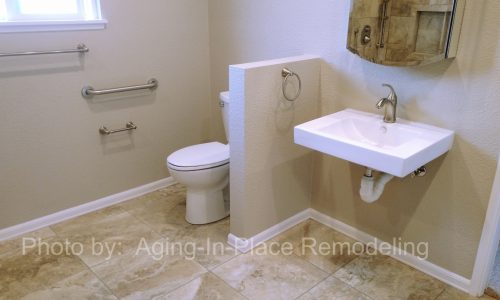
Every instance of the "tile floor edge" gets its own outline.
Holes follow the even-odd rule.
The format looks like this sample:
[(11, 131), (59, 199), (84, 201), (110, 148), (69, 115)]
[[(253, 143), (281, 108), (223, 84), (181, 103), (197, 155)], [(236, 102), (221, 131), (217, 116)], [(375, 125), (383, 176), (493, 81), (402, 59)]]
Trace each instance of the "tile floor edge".
[[(271, 239), (298, 224), (308, 219), (312, 219), (322, 224), (365, 244), (381, 243), (382, 241), (371, 235), (311, 208), (308, 208), (285, 220), (265, 230), (250, 238), (240, 238), (230, 233), (228, 236), (228, 244), (240, 251), (246, 253), (260, 244)], [(394, 247), (391, 247), (391, 257), (430, 276), (435, 278), (449, 285), (472, 295), (470, 290), (471, 286), (471, 280), (428, 261), (411, 254), (405, 253)]]

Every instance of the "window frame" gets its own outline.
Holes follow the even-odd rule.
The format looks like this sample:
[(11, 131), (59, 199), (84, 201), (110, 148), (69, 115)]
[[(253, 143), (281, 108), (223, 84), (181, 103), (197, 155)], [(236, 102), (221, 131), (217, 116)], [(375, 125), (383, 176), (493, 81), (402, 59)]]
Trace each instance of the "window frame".
[(4, 2), (8, 18), (7, 20), (0, 20), (0, 33), (21, 32), (54, 31), (79, 30), (97, 30), (106, 28), (107, 21), (101, 17), (100, 0), (90, 0), (93, 10), (94, 18), (88, 19), (86, 14), (85, 1), (89, 0), (77, 0), (78, 10), (77, 14), (28, 14), (23, 14), (20, 10), (18, 0), (0, 0)]
[(25, 21), (23, 22), (30, 21), (59, 20), (85, 20), (84, 9), (84, 0), (75, 0), (77, 3), (77, 14), (24, 14), (21, 12), (21, 8), (19, 4), (19, 0), (2, 0), (5, 2), (5, 6), (8, 13), (9, 19), (13, 21)]

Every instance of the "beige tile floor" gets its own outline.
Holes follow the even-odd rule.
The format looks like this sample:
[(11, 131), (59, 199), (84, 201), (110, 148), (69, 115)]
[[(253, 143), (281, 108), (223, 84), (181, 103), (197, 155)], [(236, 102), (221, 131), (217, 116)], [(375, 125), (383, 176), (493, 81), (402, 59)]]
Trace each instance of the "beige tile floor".
[[(184, 220), (185, 208), (185, 188), (179, 184), (111, 207), (70, 220), (37, 231), (20, 238), (0, 243), (0, 299), (260, 299), (361, 299), (365, 300), (410, 299), (464, 300), (473, 298), (387, 256), (369, 256), (361, 250), (359, 255), (334, 255), (330, 253), (316, 254), (318, 249), (307, 247), (307, 251), (301, 251), (305, 238), (315, 238), (318, 244), (331, 241), (353, 244), (353, 240), (312, 220), (305, 221), (262, 246), (257, 247), (253, 253), (240, 254), (225, 243), (229, 228), (229, 218), (212, 224), (199, 226), (191, 225)], [(290, 253), (275, 253), (285, 245), (290, 246)]]

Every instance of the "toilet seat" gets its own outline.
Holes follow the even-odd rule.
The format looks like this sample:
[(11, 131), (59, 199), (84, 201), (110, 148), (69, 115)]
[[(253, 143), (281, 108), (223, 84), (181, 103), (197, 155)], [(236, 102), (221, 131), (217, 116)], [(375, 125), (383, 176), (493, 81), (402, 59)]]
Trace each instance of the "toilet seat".
[(215, 168), (229, 163), (229, 146), (218, 142), (210, 142), (212, 143), (207, 143), (190, 146), (176, 151), (167, 157), (167, 163), (170, 168), (180, 171), (194, 171)]

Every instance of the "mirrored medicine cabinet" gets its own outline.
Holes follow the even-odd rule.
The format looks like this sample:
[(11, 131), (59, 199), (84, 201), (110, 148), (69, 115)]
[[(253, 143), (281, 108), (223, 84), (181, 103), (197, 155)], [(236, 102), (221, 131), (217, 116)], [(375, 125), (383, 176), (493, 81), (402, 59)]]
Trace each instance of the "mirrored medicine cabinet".
[(465, 0), (351, 0), (351, 9), (349, 21), (347, 48), (353, 53), (365, 59), (378, 64), (393, 66), (412, 66), (428, 64), (456, 56), (465, 4)]

